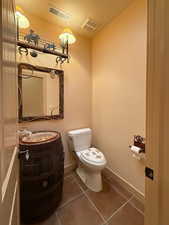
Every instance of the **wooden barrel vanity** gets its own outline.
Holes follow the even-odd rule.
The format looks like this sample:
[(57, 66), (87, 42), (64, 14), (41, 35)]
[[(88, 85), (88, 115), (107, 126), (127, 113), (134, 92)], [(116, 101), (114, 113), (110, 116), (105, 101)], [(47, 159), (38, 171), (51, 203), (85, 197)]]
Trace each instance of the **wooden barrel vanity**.
[(36, 223), (45, 219), (49, 217), (56, 209), (59, 205), (61, 201), (62, 197), (63, 182), (64, 172), (64, 156), (63, 147), (61, 139), (61, 135), (57, 132), (51, 131), (42, 131), (38, 132), (35, 132), (29, 137), (22, 138), (20, 141), (20, 184), (21, 213), (21, 221), (25, 224)]

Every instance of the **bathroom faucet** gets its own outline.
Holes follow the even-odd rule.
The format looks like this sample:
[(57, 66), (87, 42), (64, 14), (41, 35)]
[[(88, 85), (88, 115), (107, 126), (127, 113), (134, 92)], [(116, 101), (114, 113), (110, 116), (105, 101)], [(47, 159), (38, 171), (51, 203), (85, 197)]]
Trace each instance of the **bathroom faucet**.
[(30, 137), (32, 134), (33, 133), (26, 128), (18, 130), (19, 138), (28, 137)]

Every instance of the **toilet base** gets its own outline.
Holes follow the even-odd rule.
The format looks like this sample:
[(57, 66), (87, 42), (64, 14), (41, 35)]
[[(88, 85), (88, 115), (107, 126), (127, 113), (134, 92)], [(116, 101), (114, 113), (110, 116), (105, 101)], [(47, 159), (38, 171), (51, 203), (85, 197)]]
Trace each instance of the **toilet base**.
[(76, 172), (78, 176), (79, 176), (83, 183), (86, 183), (86, 177), (84, 171), (85, 170), (81, 167), (80, 167), (76, 169)]
[(99, 192), (101, 191), (103, 187), (102, 186), (102, 182), (101, 171), (91, 171), (90, 169), (82, 167), (83, 166), (79, 166), (76, 170), (77, 175), (78, 175), (85, 185), (91, 190), (95, 192)]

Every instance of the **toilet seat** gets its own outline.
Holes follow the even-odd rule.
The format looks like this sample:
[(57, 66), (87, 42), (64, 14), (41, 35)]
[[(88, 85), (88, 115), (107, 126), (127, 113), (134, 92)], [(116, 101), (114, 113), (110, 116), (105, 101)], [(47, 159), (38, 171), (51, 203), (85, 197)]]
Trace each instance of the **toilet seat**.
[(79, 152), (77, 152), (77, 154), (81, 160), (87, 163), (94, 165), (102, 165), (106, 163), (105, 157), (104, 157), (103, 153), (98, 150), (99, 149), (94, 148), (90, 148)]

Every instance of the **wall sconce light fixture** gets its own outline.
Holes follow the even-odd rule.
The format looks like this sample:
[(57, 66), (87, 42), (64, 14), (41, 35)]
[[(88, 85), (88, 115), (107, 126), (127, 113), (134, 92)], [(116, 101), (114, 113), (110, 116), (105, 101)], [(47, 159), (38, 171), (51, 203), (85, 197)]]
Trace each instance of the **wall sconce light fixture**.
[(18, 6), (16, 6), (16, 10), (15, 14), (18, 24), (19, 28), (20, 28), (24, 29), (29, 27), (30, 25), (30, 23), (28, 19), (24, 14), (23, 16), (23, 10)]
[(23, 10), (18, 6), (16, 6), (16, 10), (15, 14), (17, 25), (17, 36), (19, 40), (19, 28), (25, 29), (29, 27), (30, 25), (30, 23), (28, 19), (24, 14), (23, 16)]
[(66, 28), (65, 28), (63, 32), (63, 34), (62, 32), (59, 36), (60, 42), (61, 40), (61, 44), (63, 51), (64, 54), (65, 52), (68, 56), (69, 52), (69, 45), (74, 43), (76, 42), (76, 38), (71, 30), (72, 29)]
[(76, 42), (76, 39), (74, 35), (71, 30), (72, 29), (66, 28), (65, 28), (63, 32), (63, 34), (62, 32), (59, 36), (60, 41), (61, 39), (61, 43), (66, 45), (68, 42), (68, 44), (72, 44)]

